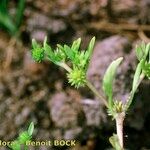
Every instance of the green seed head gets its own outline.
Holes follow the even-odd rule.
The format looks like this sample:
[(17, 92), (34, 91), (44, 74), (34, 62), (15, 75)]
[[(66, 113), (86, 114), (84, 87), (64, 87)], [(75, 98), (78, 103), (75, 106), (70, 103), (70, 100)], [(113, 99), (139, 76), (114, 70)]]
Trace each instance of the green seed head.
[(42, 48), (38, 47), (34, 49), (32, 49), (32, 58), (37, 62), (41, 62), (44, 58), (44, 50)]
[(75, 86), (77, 88), (85, 86), (86, 82), (86, 75), (84, 71), (85, 70), (77, 69), (79, 68), (75, 68), (70, 72), (69, 72), (67, 76), (70, 84), (73, 86)]
[(116, 113), (120, 113), (123, 112), (124, 108), (124, 106), (122, 102), (123, 101), (116, 101), (118, 100), (114, 101), (114, 110)]

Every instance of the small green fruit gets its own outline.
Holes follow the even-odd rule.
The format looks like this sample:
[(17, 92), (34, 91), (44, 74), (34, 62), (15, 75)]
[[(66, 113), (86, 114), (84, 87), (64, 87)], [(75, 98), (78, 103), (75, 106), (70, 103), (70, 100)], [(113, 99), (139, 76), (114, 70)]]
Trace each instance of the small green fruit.
[(44, 50), (42, 48), (38, 47), (34, 49), (32, 49), (32, 58), (37, 62), (41, 62), (44, 58)]
[(70, 71), (67, 75), (69, 82), (70, 83), (72, 84), (70, 85), (77, 87), (75, 88), (83, 87), (86, 83), (86, 76), (85, 71), (77, 68), (74, 68), (74, 69)]

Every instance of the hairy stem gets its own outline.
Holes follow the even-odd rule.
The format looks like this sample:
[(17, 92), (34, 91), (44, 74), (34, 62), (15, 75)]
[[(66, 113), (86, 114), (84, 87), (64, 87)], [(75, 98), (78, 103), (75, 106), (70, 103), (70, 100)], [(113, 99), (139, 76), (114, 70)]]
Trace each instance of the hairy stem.
[(70, 72), (72, 70), (66, 63), (60, 62), (62, 63), (58, 64), (59, 66), (63, 67), (66, 71)]
[(124, 144), (123, 139), (123, 124), (125, 116), (125, 114), (123, 111), (122, 113), (118, 113), (115, 119), (116, 121), (116, 126), (117, 134), (119, 141), (120, 147), (121, 145), (121, 150), (124, 150), (124, 146), (123, 142)]
[(108, 104), (106, 100), (102, 94), (96, 90), (96, 88), (88, 81), (86, 82), (89, 89), (101, 100), (102, 100), (106, 107), (108, 107)]

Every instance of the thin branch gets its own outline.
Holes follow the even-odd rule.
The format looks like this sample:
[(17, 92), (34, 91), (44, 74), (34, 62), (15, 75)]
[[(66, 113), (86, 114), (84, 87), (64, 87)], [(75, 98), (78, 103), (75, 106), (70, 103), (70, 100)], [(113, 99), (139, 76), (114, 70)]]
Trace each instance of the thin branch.
[(88, 87), (99, 99), (100, 101), (101, 99), (107, 108), (108, 106), (108, 104), (106, 100), (102, 94), (96, 90), (96, 88), (88, 81), (86, 82)]
[[(87, 80), (86, 83), (87, 87), (99, 98), (99, 100), (103, 101), (103, 102), (107, 108), (108, 106), (108, 105), (107, 101), (101, 93), (97, 91), (95, 87)], [(59, 63), (61, 64), (57, 64), (62, 67), (69, 72), (72, 70), (66, 63)]]
[(66, 71), (70, 72), (72, 69), (65, 63), (62, 62), (58, 64), (59, 66), (63, 67)]

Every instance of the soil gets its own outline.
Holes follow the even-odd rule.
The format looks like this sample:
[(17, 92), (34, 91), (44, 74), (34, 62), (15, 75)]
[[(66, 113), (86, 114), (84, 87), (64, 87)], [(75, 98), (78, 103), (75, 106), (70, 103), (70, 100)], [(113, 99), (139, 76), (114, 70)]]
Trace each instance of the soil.
[[(53, 48), (58, 43), (65, 43), (69, 44), (78, 37), (82, 37), (82, 48), (85, 49), (90, 39), (96, 35), (96, 43), (90, 63), (87, 75), (88, 78), (97, 89), (101, 90), (102, 79), (106, 69), (111, 61), (121, 56), (124, 56), (124, 61), (118, 70), (116, 80), (114, 84), (114, 91), (116, 99), (125, 101), (128, 96), (131, 89), (132, 80), (137, 61), (135, 54), (135, 46), (142, 41), (149, 42), (150, 28), (150, 2), (147, 0), (98, 0), (58, 0), (52, 1), (42, 0), (26, 0), (24, 15), (20, 29), (20, 35), (19, 40), (11, 36), (6, 30), (0, 29), (0, 128), (0, 140), (7, 141), (14, 140), (20, 132), (26, 129), (32, 120), (35, 124), (33, 140), (76, 139), (77, 143), (75, 147), (35, 147), (31, 147), (31, 150), (37, 149), (44, 150), (52, 149), (87, 150), (107, 150), (111, 148), (108, 139), (115, 131), (115, 125), (111, 118), (107, 116), (107, 111), (102, 103), (86, 88), (81, 88), (77, 90), (70, 86), (67, 82), (65, 70), (57, 67), (50, 62), (36, 63), (31, 59), (31, 41), (34, 37), (38, 42), (42, 43), (46, 35)], [(124, 130), (125, 147), (130, 150), (146, 150), (150, 149), (150, 103), (149, 98), (150, 82), (146, 78), (140, 86), (135, 96), (133, 104), (125, 119)], [(0, 149), (4, 150), (9, 148), (4, 147), (0, 147)], [(14, 5), (12, 5), (9, 10), (13, 10)], [(12, 1), (15, 5), (18, 2)]]

